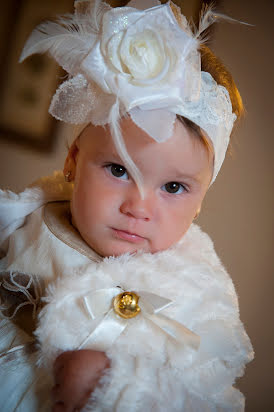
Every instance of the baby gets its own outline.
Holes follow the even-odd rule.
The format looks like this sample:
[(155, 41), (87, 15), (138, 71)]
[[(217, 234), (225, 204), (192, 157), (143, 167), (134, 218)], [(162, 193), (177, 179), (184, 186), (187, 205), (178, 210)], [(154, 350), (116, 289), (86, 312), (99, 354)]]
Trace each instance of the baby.
[[(50, 111), (59, 120), (81, 125), (68, 153), (64, 168), (65, 183), (60, 175), (41, 181), (16, 198), (16, 213), (11, 214), (11, 195), (2, 193), (0, 220), (3, 230), (0, 241), (6, 254), (2, 267), (6, 272), (28, 274), (43, 279), (47, 292), (35, 334), (40, 344), (39, 358), (49, 374), (53, 371), (55, 383), (52, 392), (53, 410), (66, 412), (83, 409), (97, 411), (243, 411), (244, 398), (233, 386), (235, 378), (243, 374), (244, 366), (253, 356), (249, 340), (239, 319), (237, 299), (232, 282), (216, 255), (211, 241), (192, 221), (198, 216), (205, 195), (221, 167), (235, 120), (243, 110), (240, 96), (231, 76), (210, 51), (198, 41), (200, 33), (212, 22), (213, 15), (209, 10), (201, 22), (201, 28), (194, 36), (184, 17), (172, 3), (161, 5), (152, 0), (142, 7), (142, 2), (130, 1), (128, 7), (113, 9), (99, 2), (77, 1), (75, 15), (60, 23), (43, 24), (30, 38), (23, 53), (22, 59), (35, 52), (49, 51), (71, 76), (57, 91), (52, 101)], [(42, 382), (41, 372), (36, 371), (35, 380)], [(10, 206), (9, 213), (3, 212), (6, 204)], [(29, 289), (30, 282), (18, 290)], [(21, 404), (28, 410), (34, 410), (27, 404)]]
[[(128, 118), (124, 118), (121, 122), (122, 132), (128, 152), (142, 174), (144, 181), (143, 187), (145, 198), (141, 198), (138, 188), (123, 165), (123, 161), (117, 153), (109, 130), (101, 127), (88, 126), (71, 146), (65, 165), (64, 174), (74, 180), (74, 187), (71, 203), (72, 222), (90, 247), (102, 256), (119, 256), (125, 253), (135, 253), (139, 251), (150, 253), (155, 253), (167, 249), (181, 239), (200, 210), (202, 201), (210, 183), (213, 171), (213, 151), (209, 149), (194, 131), (186, 127), (180, 120), (176, 120), (172, 137), (165, 142), (158, 144)], [(81, 407), (94, 382), (98, 382), (97, 375), (108, 363), (107, 359), (101, 352), (88, 353), (88, 350), (59, 357), (55, 363), (57, 384), (53, 391), (57, 405), (54, 410), (66, 411)], [(81, 366), (75, 380), (75, 370), (80, 362)], [(86, 387), (85, 380), (93, 382), (91, 387)], [(60, 364), (62, 368), (60, 375)]]

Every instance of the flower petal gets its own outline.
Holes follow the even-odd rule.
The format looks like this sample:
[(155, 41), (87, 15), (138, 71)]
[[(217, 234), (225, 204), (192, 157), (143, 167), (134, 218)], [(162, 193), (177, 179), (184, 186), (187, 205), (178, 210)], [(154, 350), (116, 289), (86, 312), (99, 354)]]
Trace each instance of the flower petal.
[(82, 62), (80, 68), (87, 78), (92, 81), (96, 83), (106, 93), (110, 93), (109, 87), (107, 85), (105, 79), (106, 74), (109, 70), (108, 66), (107, 68), (103, 55), (102, 57), (100, 42), (98, 41), (91, 51), (87, 56)]
[(143, 12), (138, 10), (127, 7), (117, 7), (104, 14), (102, 24), (102, 31), (101, 46), (104, 53), (107, 44), (114, 34), (125, 31), (137, 20), (142, 16), (143, 16)]
[(149, 135), (157, 142), (161, 142), (165, 141), (170, 138), (173, 132), (173, 126), (176, 118), (176, 114), (175, 114), (163, 109), (151, 110), (141, 110), (137, 107), (128, 112), (135, 124), (143, 130)]

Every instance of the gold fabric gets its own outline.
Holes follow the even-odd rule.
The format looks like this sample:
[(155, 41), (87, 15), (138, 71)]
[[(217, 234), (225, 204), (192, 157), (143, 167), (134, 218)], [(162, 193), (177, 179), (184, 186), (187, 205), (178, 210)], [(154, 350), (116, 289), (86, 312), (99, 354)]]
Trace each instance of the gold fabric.
[(76, 250), (93, 261), (98, 262), (102, 261), (102, 257), (92, 250), (88, 245), (83, 239), (80, 234), (74, 226), (72, 226), (70, 219), (70, 205), (68, 201), (62, 202), (56, 202), (48, 203), (44, 208), (44, 221), (50, 231), (60, 240), (66, 244), (70, 247)]

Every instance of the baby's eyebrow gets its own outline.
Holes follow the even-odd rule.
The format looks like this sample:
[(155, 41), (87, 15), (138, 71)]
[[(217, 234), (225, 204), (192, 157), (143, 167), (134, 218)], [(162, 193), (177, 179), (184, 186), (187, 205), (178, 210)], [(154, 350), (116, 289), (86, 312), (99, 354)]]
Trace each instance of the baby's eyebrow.
[(98, 151), (96, 154), (96, 159), (99, 160), (103, 159), (106, 160), (106, 159), (114, 161), (112, 160), (114, 160), (120, 163), (122, 162), (122, 160), (119, 155), (115, 150), (98, 150)]
[(192, 173), (182, 172), (182, 171), (177, 169), (173, 169), (170, 174), (171, 177), (172, 175), (172, 179), (185, 180), (185, 179), (190, 180), (195, 182), (199, 182), (200, 181), (199, 177), (199, 173)]

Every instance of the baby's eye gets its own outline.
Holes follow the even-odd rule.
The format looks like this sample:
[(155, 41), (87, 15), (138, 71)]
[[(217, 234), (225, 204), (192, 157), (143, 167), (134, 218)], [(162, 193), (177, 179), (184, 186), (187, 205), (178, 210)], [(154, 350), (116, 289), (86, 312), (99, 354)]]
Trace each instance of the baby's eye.
[(107, 165), (106, 167), (111, 174), (116, 177), (121, 179), (126, 180), (128, 179), (128, 175), (126, 170), (125, 167), (122, 166), (118, 164), (109, 164), (111, 165)]
[(181, 184), (177, 182), (168, 182), (168, 183), (162, 186), (161, 189), (169, 193), (174, 194), (180, 194), (187, 190), (185, 188), (182, 184)]

